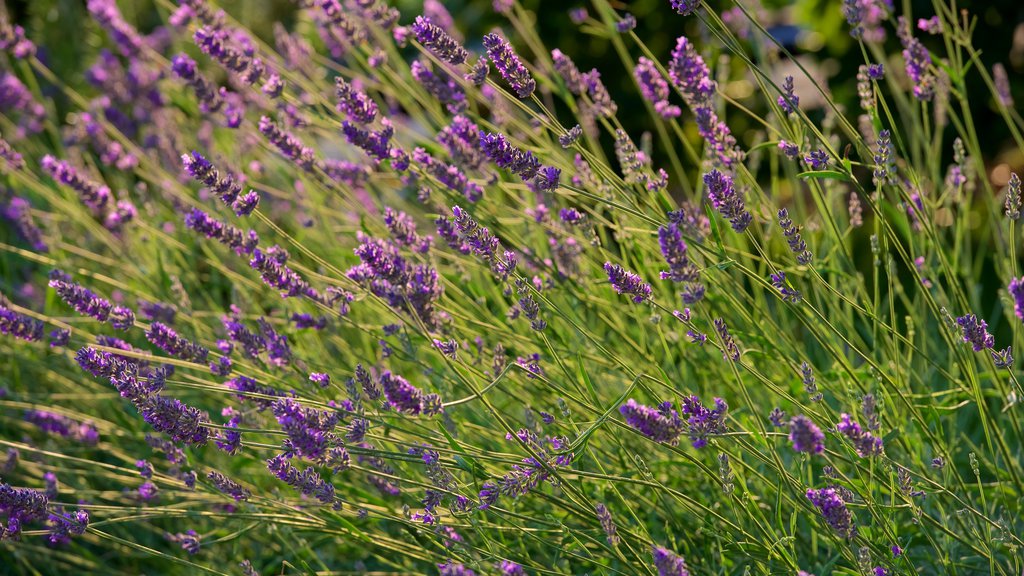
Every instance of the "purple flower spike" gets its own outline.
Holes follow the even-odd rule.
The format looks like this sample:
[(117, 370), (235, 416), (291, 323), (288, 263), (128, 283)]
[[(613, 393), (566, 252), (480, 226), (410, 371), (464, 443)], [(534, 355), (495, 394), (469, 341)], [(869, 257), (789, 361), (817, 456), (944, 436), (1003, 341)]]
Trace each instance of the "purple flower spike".
[(352, 120), (361, 124), (369, 124), (373, 122), (379, 112), (375, 103), (363, 92), (358, 90), (339, 76), (336, 80), (336, 93), (338, 100), (337, 108)]
[(653, 562), (658, 573), (658, 576), (689, 576), (685, 561), (682, 557), (667, 549), (659, 546), (654, 546), (652, 549)]
[(1020, 279), (1014, 278), (1009, 282), (1008, 290), (1014, 301), (1014, 310), (1015, 314), (1019, 319), (1024, 320), (1024, 276)]
[(693, 14), (701, 5), (701, 0), (670, 0), (670, 5), (677, 13), (685, 16)]
[(255, 231), (251, 230), (245, 232), (211, 217), (200, 209), (196, 208), (185, 216), (184, 220), (186, 227), (202, 234), (208, 238), (214, 239), (231, 248), (239, 255), (251, 255), (257, 249), (259, 238)]
[(677, 445), (680, 436), (684, 430), (684, 424), (677, 411), (671, 408), (670, 403), (666, 402), (660, 405), (658, 409), (652, 408), (638, 403), (630, 398), (619, 410), (629, 426), (635, 429), (645, 436), (657, 442), (673, 445)]
[(681, 36), (677, 39), (677, 43), (671, 55), (672, 59), (669, 64), (669, 73), (670, 77), (681, 93), (684, 99), (691, 107), (696, 108), (707, 104), (716, 90), (716, 85), (710, 76), (710, 72), (702, 57), (698, 54), (692, 43), (685, 37)]
[(815, 506), (832, 529), (841, 537), (850, 540), (856, 536), (857, 532), (852, 513), (848, 509), (845, 502), (837, 489), (830, 487), (819, 489), (810, 489), (805, 493), (808, 499)]
[(849, 414), (843, 413), (841, 416), (841, 422), (835, 426), (837, 431), (847, 437), (853, 444), (858, 455), (863, 458), (881, 455), (884, 450), (883, 442), (882, 438), (876, 437), (866, 430), (857, 422), (852, 420)]
[(176, 331), (168, 326), (159, 322), (153, 322), (146, 334), (147, 340), (172, 356), (205, 365), (209, 350), (199, 344), (178, 335)]
[(262, 116), (258, 125), (259, 131), (266, 137), (269, 142), (279, 150), (282, 155), (296, 163), (300, 167), (307, 171), (311, 171), (315, 163), (315, 157), (313, 149), (304, 145), (293, 135), (284, 131), (267, 116)]
[(59, 297), (80, 314), (94, 318), (102, 322), (109, 321), (113, 305), (107, 300), (97, 295), (88, 289), (72, 281), (70, 277), (59, 270), (52, 270), (49, 276), (49, 286), (54, 289)]
[(217, 87), (198, 71), (196, 62), (183, 53), (173, 57), (171, 68), (175, 75), (183, 80), (195, 93), (203, 112), (211, 113), (220, 110), (224, 102)]
[(680, 107), (668, 103), (669, 93), (668, 83), (658, 70), (654, 62), (644, 57), (640, 57), (634, 70), (634, 75), (644, 98), (653, 105), (656, 112), (664, 119), (678, 118), (681, 114)]
[(973, 350), (977, 352), (994, 347), (994, 337), (987, 330), (987, 322), (983, 320), (979, 320), (974, 314), (967, 314), (956, 319), (957, 324), (961, 327), (963, 341), (972, 345)]
[(605, 262), (604, 268), (608, 276), (608, 280), (617, 293), (632, 295), (633, 302), (640, 303), (651, 297), (652, 290), (650, 285), (643, 282), (640, 276), (626, 270), (621, 267), (610, 262)]
[(488, 57), (501, 75), (520, 98), (527, 98), (534, 92), (536, 85), (528, 70), (516, 54), (509, 43), (499, 35), (494, 33), (483, 36), (483, 44), (487, 51)]
[(752, 221), (752, 217), (745, 207), (742, 193), (735, 190), (731, 177), (715, 169), (704, 175), (704, 182), (708, 189), (708, 197), (713, 207), (721, 213), (723, 217), (729, 220), (734, 231), (739, 232), (745, 231)]
[(411, 28), (416, 40), (437, 57), (453, 65), (459, 65), (466, 61), (468, 54), (467, 50), (463, 47), (442, 28), (432, 23), (429, 17), (417, 16)]
[(801, 415), (797, 415), (792, 418), (789, 423), (790, 429), (789, 439), (795, 451), (811, 454), (821, 454), (824, 450), (824, 434), (808, 417)]
[(0, 301), (0, 334), (9, 335), (27, 341), (38, 341), (42, 339), (44, 330), (44, 325), (42, 322), (17, 313), (7, 307)]

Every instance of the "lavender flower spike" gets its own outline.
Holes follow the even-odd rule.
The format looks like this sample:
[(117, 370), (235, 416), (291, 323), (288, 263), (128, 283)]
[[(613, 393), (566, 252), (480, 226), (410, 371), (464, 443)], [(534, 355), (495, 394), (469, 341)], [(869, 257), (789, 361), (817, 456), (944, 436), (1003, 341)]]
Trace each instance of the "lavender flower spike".
[(417, 16), (411, 28), (416, 40), (437, 57), (453, 65), (459, 65), (466, 61), (468, 54), (467, 50), (463, 47), (442, 28), (432, 23), (429, 17)]
[(610, 262), (605, 262), (604, 268), (608, 276), (608, 280), (617, 293), (631, 295), (634, 302), (639, 303), (651, 297), (652, 290), (650, 285), (643, 282), (640, 276), (626, 270), (621, 267)]
[(681, 114), (680, 107), (668, 103), (669, 91), (668, 84), (656, 67), (654, 62), (644, 57), (640, 57), (634, 70), (634, 76), (640, 88), (643, 97), (654, 106), (655, 111), (664, 119), (678, 118)]
[(708, 197), (713, 207), (721, 213), (723, 217), (729, 220), (735, 232), (744, 232), (752, 221), (752, 216), (745, 208), (742, 194), (734, 189), (732, 178), (714, 168), (712, 171), (704, 175), (703, 180), (708, 189)]
[(821, 454), (824, 450), (824, 433), (808, 417), (801, 415), (797, 415), (792, 418), (789, 423), (790, 429), (789, 439), (795, 451), (811, 454)]
[(957, 324), (961, 327), (963, 341), (972, 345), (973, 351), (978, 352), (994, 346), (994, 337), (987, 330), (987, 322), (983, 320), (979, 320), (974, 314), (967, 314), (956, 319)]
[(1015, 314), (1019, 319), (1024, 320), (1024, 276), (1020, 279), (1015, 278), (1010, 281), (1008, 286), (1008, 290), (1014, 301), (1014, 310)]
[(664, 402), (656, 409), (640, 404), (631, 399), (620, 407), (619, 411), (625, 419), (627, 424), (645, 436), (657, 442), (672, 445), (678, 444), (678, 440), (684, 429), (684, 424), (677, 411), (671, 408), (670, 402)]
[(820, 489), (810, 489), (805, 493), (809, 501), (818, 509), (825, 520), (839, 536), (849, 540), (855, 537), (857, 532), (852, 513), (848, 509), (845, 502), (836, 489), (831, 487)]
[(667, 549), (659, 546), (654, 546), (652, 549), (653, 562), (658, 573), (658, 576), (689, 576), (685, 561), (682, 557)]
[(536, 85), (528, 70), (516, 54), (508, 42), (495, 32), (483, 36), (483, 44), (487, 51), (488, 57), (501, 75), (520, 98), (527, 98), (534, 92)]

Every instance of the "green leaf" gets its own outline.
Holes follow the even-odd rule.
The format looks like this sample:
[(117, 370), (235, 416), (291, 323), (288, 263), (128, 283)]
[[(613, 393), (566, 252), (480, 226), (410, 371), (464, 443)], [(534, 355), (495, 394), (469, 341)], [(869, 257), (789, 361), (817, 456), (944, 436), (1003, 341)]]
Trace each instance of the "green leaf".
[(831, 179), (845, 181), (851, 181), (851, 179), (847, 173), (830, 170), (824, 170), (820, 171), (813, 171), (803, 172), (797, 175), (799, 177), (805, 179), (811, 178), (818, 179)]

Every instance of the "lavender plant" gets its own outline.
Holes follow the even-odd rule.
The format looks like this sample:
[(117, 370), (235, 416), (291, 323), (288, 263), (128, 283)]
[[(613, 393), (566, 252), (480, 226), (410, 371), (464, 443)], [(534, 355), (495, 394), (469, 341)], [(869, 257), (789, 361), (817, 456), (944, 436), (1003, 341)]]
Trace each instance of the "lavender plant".
[[(629, 14), (607, 0), (551, 11), (552, 3), (493, 0), (496, 29), (464, 28), (439, 0), (394, 7), (384, 0), (297, 0), (267, 34), (251, 28), (253, 14), (204, 0), (160, 1), (152, 23), (130, 2), (87, 0), (87, 19), (73, 22), (88, 50), (73, 76), (59, 73), (42, 36), (0, 17), (0, 498), (0, 546), (10, 573), (339, 574), (1020, 574), (1024, 494), (1020, 384), (1012, 353), (1024, 334), (1024, 279), (1017, 254), (1020, 180), (1009, 163), (993, 164), (992, 143), (974, 113), (983, 107), (998, 118), (1018, 153), (1024, 149), (1024, 121), (1014, 107), (1009, 69), (974, 47), (979, 17), (941, 0), (921, 14), (883, 0), (825, 1), (828, 18), (842, 21), (855, 55), (849, 106), (765, 27), (775, 16), (751, 2), (663, 1), (677, 37), (645, 37), (640, 2)], [(562, 47), (545, 46), (536, 26), (541, 17), (589, 38), (620, 60), (584, 72)], [(642, 104), (646, 119), (631, 122), (617, 97)]]

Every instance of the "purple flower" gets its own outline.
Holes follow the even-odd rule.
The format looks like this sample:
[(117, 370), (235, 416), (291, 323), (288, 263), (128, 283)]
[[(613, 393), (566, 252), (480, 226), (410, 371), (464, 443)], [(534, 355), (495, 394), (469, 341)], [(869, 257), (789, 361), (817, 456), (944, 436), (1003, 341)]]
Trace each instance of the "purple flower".
[(526, 573), (522, 566), (514, 562), (507, 560), (502, 560), (497, 567), (500, 572), (501, 576), (526, 576)]
[(824, 450), (824, 433), (813, 422), (810, 418), (802, 415), (797, 415), (792, 418), (789, 424), (790, 430), (789, 439), (795, 451), (813, 454), (821, 454)]
[(248, 500), (251, 495), (251, 491), (217, 471), (211, 471), (207, 474), (207, 478), (212, 483), (217, 490), (231, 497), (237, 502)]
[(200, 538), (195, 530), (189, 530), (183, 533), (171, 534), (166, 534), (166, 538), (170, 541), (180, 544), (181, 548), (186, 551), (189, 555), (193, 555), (199, 552), (201, 543)]
[(424, 395), (422, 391), (412, 385), (404, 378), (385, 370), (378, 378), (385, 397), (392, 408), (400, 412), (413, 415), (425, 414), (429, 416), (436, 413), (433, 408), (434, 398), (427, 398), (435, 395)]
[(154, 500), (158, 494), (158, 488), (154, 483), (147, 481), (141, 484), (137, 490), (138, 495), (141, 500), (146, 502)]
[(57, 507), (54, 512), (48, 514), (48, 530), (49, 534), (48, 539), (51, 544), (60, 544), (69, 543), (71, 535), (80, 535), (84, 534), (90, 520), (88, 512), (84, 510), (78, 510), (74, 512), (64, 512), (62, 507)]
[(535, 89), (536, 85), (529, 72), (507, 41), (494, 32), (483, 36), (483, 44), (487, 51), (488, 57), (500, 74), (520, 98), (528, 98)]
[(279, 290), (284, 298), (306, 295), (315, 300), (320, 300), (319, 295), (302, 277), (284, 264), (287, 259), (279, 248), (275, 246), (265, 251), (257, 248), (253, 252), (249, 264), (251, 268), (259, 272), (263, 281), (268, 285)]
[(704, 106), (709, 103), (716, 89), (716, 85), (710, 77), (710, 72), (703, 59), (696, 51), (692, 43), (686, 37), (682, 36), (677, 39), (676, 45), (671, 54), (672, 59), (669, 64), (669, 76), (678, 89), (689, 106), (695, 109)]
[(696, 395), (682, 398), (682, 414), (687, 415), (688, 435), (694, 448), (700, 449), (707, 445), (707, 438), (712, 435), (725, 433), (725, 418), (729, 407), (722, 398), (714, 398), (714, 409), (706, 408)]
[(394, 133), (394, 129), (390, 124), (386, 124), (382, 130), (364, 130), (346, 120), (342, 124), (342, 131), (349, 143), (361, 149), (372, 159), (377, 162), (392, 158), (393, 149), (391, 143), (391, 139)]
[(363, 92), (358, 90), (339, 76), (336, 80), (336, 93), (338, 100), (337, 109), (345, 114), (350, 119), (361, 124), (371, 124), (377, 116), (378, 111), (377, 104)]
[(604, 268), (607, 274), (609, 282), (617, 293), (631, 295), (634, 302), (639, 303), (651, 297), (652, 290), (649, 284), (644, 283), (639, 276), (622, 268), (621, 266), (606, 262)]
[(468, 54), (467, 50), (461, 46), (459, 42), (453, 38), (442, 28), (432, 23), (430, 18), (423, 16), (417, 16), (411, 28), (416, 40), (437, 57), (453, 65), (459, 65), (466, 61)]
[(1024, 320), (1024, 277), (1019, 279), (1015, 278), (1012, 278), (1008, 286), (1008, 290), (1014, 301), (1014, 310), (1015, 314), (1019, 319)]
[(693, 14), (701, 5), (701, 0), (670, 0), (670, 5), (677, 13), (685, 16)]
[(41, 161), (41, 166), (44, 171), (60, 183), (72, 189), (78, 193), (83, 203), (97, 213), (101, 213), (108, 208), (111, 198), (111, 192), (108, 186), (98, 184), (80, 175), (78, 170), (65, 161), (56, 159), (53, 155), (45, 155)]
[(276, 147), (283, 156), (294, 162), (300, 167), (307, 171), (311, 171), (315, 163), (315, 155), (313, 149), (306, 146), (293, 135), (283, 130), (267, 116), (262, 116), (258, 125), (259, 130), (272, 145)]
[(788, 158), (792, 159), (796, 159), (799, 155), (799, 148), (797, 144), (784, 140), (780, 140), (778, 146)]
[(73, 308), (80, 314), (94, 318), (102, 322), (109, 321), (114, 306), (107, 300), (97, 295), (88, 289), (72, 281), (70, 276), (59, 270), (53, 269), (49, 275), (49, 285), (63, 301)]
[(208, 238), (213, 239), (231, 248), (239, 255), (251, 255), (258, 246), (259, 238), (256, 232), (252, 230), (244, 231), (211, 217), (199, 208), (194, 208), (183, 218), (186, 227), (204, 235)]
[(71, 332), (69, 329), (57, 328), (50, 332), (50, 339), (49, 346), (53, 348), (60, 347), (65, 347), (69, 343)]
[(0, 50), (6, 51), (10, 51), (13, 56), (18, 59), (25, 59), (34, 56), (36, 52), (36, 46), (29, 40), (25, 37), (25, 33), (23, 27), (19, 25), (11, 26), (6, 23), (0, 28)]
[(200, 110), (207, 113), (216, 112), (222, 108), (224, 102), (217, 87), (198, 71), (195, 60), (182, 53), (173, 57), (171, 68), (175, 75), (185, 81), (195, 93), (200, 105)]
[(630, 13), (626, 13), (615, 25), (617, 32), (622, 33), (628, 32), (636, 28), (637, 24), (636, 18)]
[(778, 290), (784, 302), (796, 303), (800, 301), (802, 297), (800, 292), (792, 288), (787, 284), (786, 279), (785, 272), (779, 271), (780, 272), (770, 274), (769, 278), (772, 285)]
[(147, 340), (172, 356), (205, 365), (209, 350), (195, 342), (178, 335), (174, 329), (160, 322), (153, 322), (146, 334)]
[(929, 101), (934, 97), (937, 79), (930, 69), (932, 60), (929, 52), (920, 41), (912, 36), (909, 24), (904, 17), (900, 15), (897, 26), (897, 32), (904, 49), (902, 53), (905, 63), (906, 73), (914, 84), (913, 93), (918, 100)]
[(144, 41), (137, 31), (124, 20), (114, 0), (88, 0), (87, 9), (96, 21), (108, 32), (123, 55), (130, 59), (136, 57), (143, 51)]
[(335, 440), (333, 430), (338, 422), (337, 413), (307, 408), (290, 398), (282, 398), (272, 403), (272, 410), (276, 419), (288, 436), (284, 444), (285, 452), (288, 456), (296, 455), (314, 461), (320, 461), (327, 455), (328, 449)]
[(628, 425), (656, 442), (676, 445), (683, 430), (683, 422), (676, 410), (672, 409), (670, 402), (664, 402), (656, 409), (637, 403), (634, 399), (630, 399), (618, 409)]
[(445, 356), (455, 361), (458, 349), (458, 345), (454, 340), (442, 341), (437, 339), (433, 339), (433, 345)]
[(873, 158), (876, 165), (873, 174), (874, 183), (879, 185), (885, 182), (892, 183), (896, 183), (896, 172), (895, 157), (893, 153), (890, 137), (890, 132), (887, 130), (880, 130), (876, 145), (876, 152)]
[(226, 425), (226, 429), (220, 431), (215, 441), (216, 446), (230, 455), (238, 453), (241, 448), (241, 433), (237, 429), (241, 421), (241, 415), (235, 412)]
[[(26, 199), (16, 196), (12, 196), (5, 206), (0, 203), (0, 214), (12, 223), (17, 233), (30, 244), (35, 251), (46, 252), (48, 247), (43, 238), (43, 233), (36, 224), (30, 212), (32, 206)], [(0, 140), (0, 155), (2, 155), (2, 140)]]
[(643, 97), (654, 106), (655, 111), (663, 118), (668, 119), (680, 117), (681, 112), (680, 107), (668, 103), (669, 93), (668, 83), (658, 70), (654, 62), (644, 57), (640, 57), (634, 70), (634, 76), (640, 88)]
[(309, 380), (317, 385), (322, 388), (326, 388), (330, 386), (331, 380), (329, 375), (325, 373), (318, 373), (314, 372), (309, 375)]
[(686, 564), (682, 557), (667, 549), (659, 546), (653, 546), (652, 549), (653, 562), (659, 576), (690, 576)]
[(559, 143), (563, 148), (570, 148), (583, 134), (582, 128), (577, 124), (566, 132), (558, 137)]
[(239, 216), (246, 216), (252, 212), (259, 200), (258, 194), (251, 190), (243, 195), (241, 187), (230, 174), (222, 174), (205, 158), (198, 151), (193, 151), (189, 154), (183, 154), (181, 158), (184, 169), (197, 181), (205, 185)]
[(720, 120), (710, 105), (703, 105), (694, 109), (699, 134), (707, 143), (710, 150), (714, 152), (714, 161), (719, 165), (729, 168), (742, 157), (742, 153), (736, 149), (736, 141), (727, 125)]
[(1014, 104), (1014, 100), (1012, 94), (1009, 80), (1005, 66), (1001, 63), (995, 63), (992, 68), (992, 72), (993, 82), (996, 89), (996, 93), (1000, 103), (1007, 108), (1012, 108)]
[(783, 94), (777, 98), (777, 102), (780, 108), (787, 114), (793, 114), (798, 109), (799, 103), (799, 98), (794, 92), (793, 76), (786, 76), (784, 80), (782, 90)]
[(819, 149), (810, 152), (804, 159), (805, 163), (810, 167), (810, 169), (815, 171), (827, 169), (831, 161), (830, 157), (828, 155), (824, 150)]
[(470, 202), (477, 202), (482, 196), (483, 190), (477, 183), (470, 181), (464, 173), (457, 166), (448, 164), (436, 159), (421, 148), (417, 147), (413, 152), (413, 160), (422, 166), (425, 171), (454, 192), (462, 194)]
[(998, 351), (993, 350), (990, 353), (993, 359), (996, 368), (1012, 368), (1014, 360), (1012, 353), (1012, 346), (1007, 346), (1006, 348)]
[(696, 282), (699, 273), (696, 267), (690, 260), (688, 254), (688, 247), (682, 236), (681, 226), (673, 221), (668, 224), (659, 228), (658, 234), (660, 250), (669, 267), (669, 271), (663, 271), (659, 274), (663, 280), (669, 280), (675, 282)]
[(525, 181), (533, 178), (541, 169), (540, 163), (531, 152), (522, 150), (509, 143), (503, 134), (495, 133), (482, 133), (479, 142), (480, 148), (486, 156), (494, 162), (499, 168), (506, 168), (513, 173), (519, 176)]
[(160, 302), (152, 302), (139, 298), (138, 303), (139, 315), (147, 320), (164, 322), (166, 324), (173, 324), (176, 314), (176, 309), (172, 305)]
[(789, 217), (787, 208), (781, 208), (777, 213), (779, 225), (786, 239), (791, 251), (796, 257), (797, 262), (804, 265), (808, 265), (812, 262), (813, 255), (807, 248), (806, 244), (803, 240), (800, 233), (801, 228), (795, 225)]
[(852, 420), (849, 414), (843, 413), (841, 416), (841, 422), (835, 426), (837, 431), (847, 437), (853, 444), (858, 455), (863, 458), (881, 455), (884, 450), (883, 442), (882, 438), (875, 437), (868, 431), (863, 429), (860, 424)]
[(446, 562), (448, 563), (438, 564), (439, 576), (476, 576), (474, 571), (464, 566), (464, 565), (453, 562)]
[(229, 37), (228, 30), (222, 27), (202, 26), (193, 34), (193, 39), (200, 50), (215, 60), (228, 70), (233, 73), (246, 85), (252, 85), (259, 82), (265, 71), (265, 66), (259, 58), (253, 57), (251, 49), (240, 50), (234, 46)]
[(332, 484), (321, 479), (320, 475), (311, 467), (300, 470), (291, 465), (286, 455), (282, 454), (267, 460), (267, 467), (270, 472), (305, 495), (313, 497), (325, 504), (333, 503), (335, 496), (335, 488)]
[(204, 425), (208, 421), (205, 413), (194, 407), (189, 406), (178, 400), (157, 395), (140, 402), (140, 411), (145, 421), (158, 431), (167, 434), (174, 441), (199, 446), (204, 445), (209, 438), (210, 432)]
[(595, 505), (595, 513), (603, 530), (604, 530), (609, 545), (614, 546), (618, 544), (620, 539), (617, 534), (614, 522), (610, 512), (602, 502)]
[(65, 416), (48, 411), (30, 410), (25, 413), (25, 420), (35, 425), (41, 430), (50, 434), (56, 434), (86, 444), (96, 444), (99, 439), (99, 433), (95, 426), (89, 422), (81, 423)]
[(956, 322), (961, 328), (963, 341), (972, 345), (973, 350), (977, 352), (994, 347), (994, 337), (987, 330), (987, 322), (983, 320), (979, 320), (974, 314), (968, 314), (963, 316), (956, 318)]
[(745, 207), (742, 193), (734, 189), (732, 178), (716, 169), (714, 169), (704, 175), (703, 180), (708, 189), (708, 197), (714, 207), (724, 217), (729, 220), (734, 231), (739, 232), (745, 231), (752, 221), (752, 217)]
[(857, 531), (852, 514), (848, 509), (845, 502), (837, 489), (830, 487), (819, 489), (808, 489), (806, 493), (808, 500), (818, 509), (822, 516), (830, 526), (840, 537), (850, 540), (856, 536)]
[(44, 323), (39, 321), (15, 312), (0, 302), (0, 334), (10, 335), (16, 338), (31, 342), (42, 340), (44, 328)]

